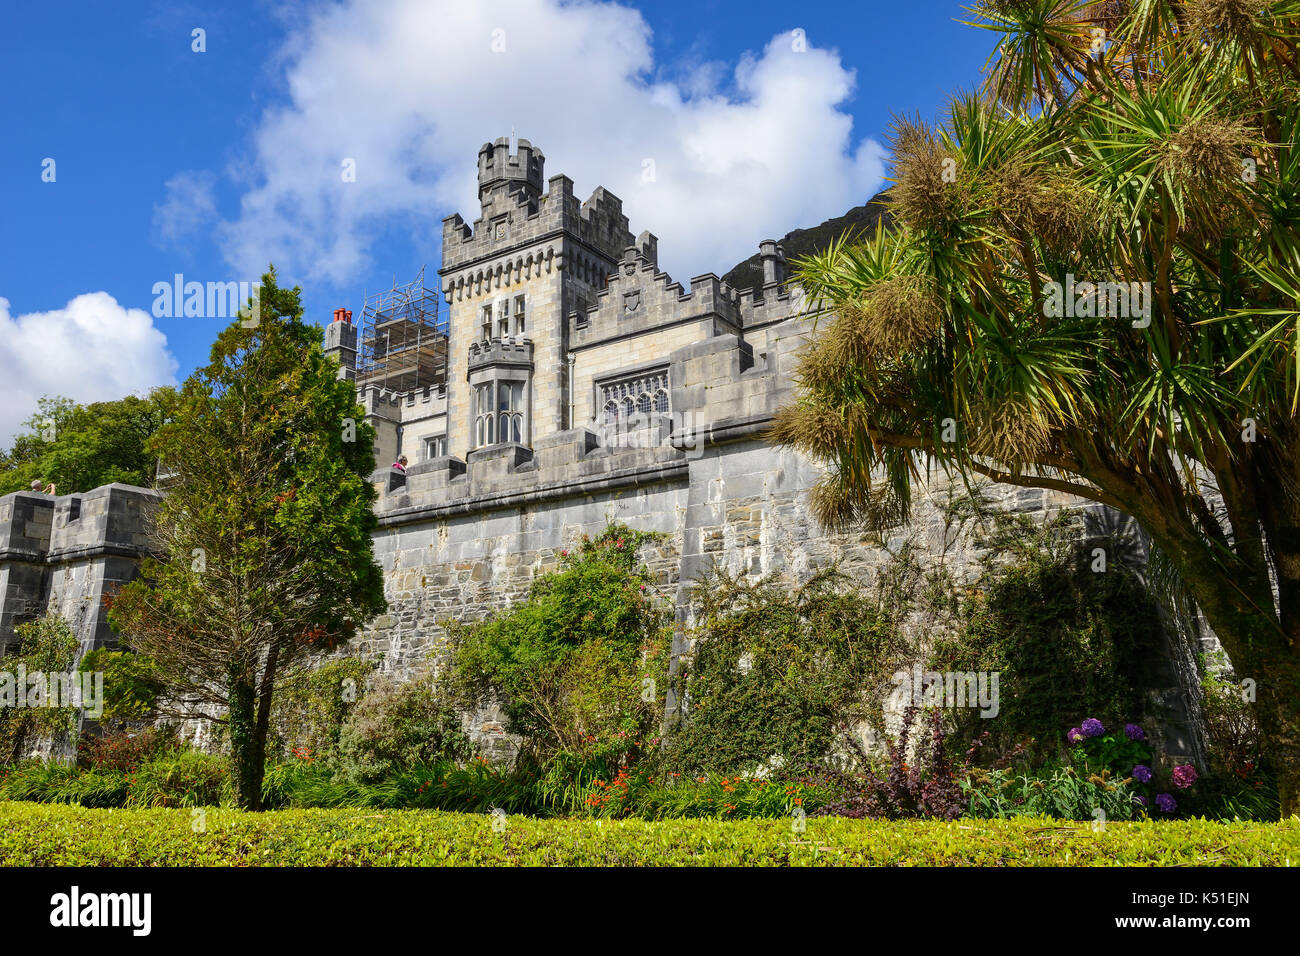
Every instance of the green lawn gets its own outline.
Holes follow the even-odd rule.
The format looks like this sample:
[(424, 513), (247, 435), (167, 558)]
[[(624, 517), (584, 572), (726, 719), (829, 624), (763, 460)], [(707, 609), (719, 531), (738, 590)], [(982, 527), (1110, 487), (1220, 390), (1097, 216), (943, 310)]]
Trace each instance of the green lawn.
[(1112, 823), (1095, 833), (1088, 824), (1040, 820), (929, 822), (876, 822), (833, 818), (808, 820), (802, 834), (785, 820), (589, 821), (509, 817), (494, 830), (491, 816), (430, 811), (291, 810), (254, 814), (209, 807), (202, 818), (189, 809), (109, 810), (18, 802), (0, 802), (0, 865), (182, 866), (187, 865), (998, 865), (1300, 865), (1300, 822), (1227, 824), (1198, 821)]

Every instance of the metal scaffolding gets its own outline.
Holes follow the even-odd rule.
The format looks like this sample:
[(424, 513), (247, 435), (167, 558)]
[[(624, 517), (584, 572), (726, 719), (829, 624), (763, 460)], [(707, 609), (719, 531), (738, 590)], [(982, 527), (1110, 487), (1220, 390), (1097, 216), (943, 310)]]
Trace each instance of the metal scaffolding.
[(445, 321), (440, 321), (438, 295), (424, 286), (425, 271), (423, 266), (414, 281), (365, 297), (356, 379), (359, 386), (374, 384), (393, 391), (408, 392), (445, 384), (447, 372), (448, 328)]

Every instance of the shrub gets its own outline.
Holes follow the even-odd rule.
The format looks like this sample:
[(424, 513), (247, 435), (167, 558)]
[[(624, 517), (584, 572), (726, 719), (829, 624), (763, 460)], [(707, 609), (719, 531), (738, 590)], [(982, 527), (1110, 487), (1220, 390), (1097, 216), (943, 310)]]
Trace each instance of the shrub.
[(868, 700), (907, 653), (895, 616), (877, 597), (854, 586), (844, 574), (824, 571), (793, 592), (770, 580), (752, 582), (715, 568), (695, 590), (698, 624), (691, 655), (680, 664), (678, 693), (689, 702), (687, 719), (668, 738), (665, 766), (688, 777), (705, 773), (748, 774), (767, 764), (799, 769), (830, 752), (839, 726), (869, 717)]
[(494, 765), (478, 759), (460, 764), (449, 760), (401, 765), (380, 778), (366, 780), (334, 773), (325, 765), (305, 761), (287, 762), (268, 767), (263, 799), (270, 807), (354, 807), (439, 809), (484, 813), (498, 807), (510, 812), (542, 815), (555, 809), (546, 805), (534, 773)]
[(1260, 765), (1260, 748), (1259, 731), (1248, 697), (1241, 685), (1222, 672), (1216, 673), (1209, 665), (1222, 663), (1222, 654), (1218, 654), (1218, 660), (1208, 661), (1203, 656), (1198, 662), (1201, 672), (1206, 737), (1211, 771), (1248, 779), (1254, 775)]
[(1098, 772), (1105, 769), (1119, 776), (1130, 776), (1136, 767), (1150, 767), (1157, 762), (1144, 731), (1138, 724), (1126, 723), (1122, 729), (1116, 724), (1109, 733), (1104, 723), (1097, 718), (1089, 717), (1079, 722), (1078, 726), (1067, 731), (1066, 738), (1071, 747), (1070, 753), (1071, 761), (1087, 772)]
[[(58, 614), (51, 614), (15, 627), (18, 652), (3, 659), (4, 673), (15, 675), (21, 666), (27, 673), (64, 674), (72, 671), (79, 648), (79, 642), (66, 621)], [(17, 701), (0, 699), (0, 763), (12, 763), (21, 759), (32, 744), (38, 737), (66, 735), (76, 726), (76, 710), (70, 707), (15, 707)], [(16, 690), (16, 676), (8, 686)]]
[(84, 769), (55, 762), (29, 761), (11, 769), (0, 782), (0, 799), (49, 803), (67, 803), (93, 807), (173, 807), (214, 806), (220, 804), (228, 779), (228, 765), (222, 758), (192, 750), (167, 750), (126, 770), (107, 767)]
[(376, 781), (408, 765), (433, 762), (443, 758), (469, 759), (473, 752), (472, 745), (461, 727), (460, 719), (426, 680), (400, 682), (385, 674), (374, 679), (370, 688), (352, 711), (340, 731), (337, 753), (338, 767), (345, 776), (359, 781)]
[(164, 724), (143, 729), (134, 733), (121, 729), (98, 735), (84, 734), (78, 742), (77, 755), (77, 766), (88, 769), (127, 771), (135, 769), (145, 762), (174, 752), (182, 747), (174, 726)]
[[(858, 763), (852, 771), (827, 762), (816, 771), (816, 778), (837, 795), (818, 809), (817, 814), (877, 819), (929, 818), (952, 820), (960, 816), (966, 804), (961, 785), (949, 762), (940, 710), (930, 710), (930, 739), (928, 749), (917, 748), (909, 766), (909, 738), (918, 711), (915, 706), (905, 708), (899, 739), (887, 742), (888, 766), (884, 773), (877, 772), (869, 757), (854, 740), (847, 741), (857, 751)], [(979, 744), (968, 750), (963, 772), (967, 771)]]
[(800, 811), (811, 815), (830, 798), (828, 792), (803, 781), (788, 781), (734, 776), (708, 775), (692, 778), (671, 773), (666, 783), (659, 782), (646, 772), (623, 768), (611, 779), (596, 779), (583, 802), (588, 816), (604, 818), (636, 818), (652, 820), (691, 818), (742, 819), (751, 818), (792, 818)]
[(222, 757), (193, 750), (182, 750), (161, 756), (141, 764), (132, 772), (127, 772), (127, 793), (125, 805), (129, 807), (184, 807), (215, 806), (222, 803), (223, 793), (229, 796), (229, 762)]
[(223, 809), (210, 812), (205, 837), (196, 840), (187, 810), (89, 810), (81, 808), (12, 803), (0, 805), (0, 861), (15, 866), (576, 866), (721, 866), (1074, 865), (1280, 866), (1296, 862), (1300, 821), (1243, 827), (1200, 821), (1120, 823), (1095, 833), (1088, 824), (1061, 823), (1046, 832), (1039, 819), (886, 822), (827, 818), (807, 820), (805, 833), (795, 832), (789, 819), (624, 821), (536, 820), (512, 816), (498, 832), (486, 814), (372, 810), (291, 810), (252, 814)]
[(377, 666), (377, 662), (350, 658), (326, 661), (315, 668), (303, 669), (288, 677), (277, 691), (272, 710), (270, 739), (267, 752), (283, 756), (309, 754), (316, 758), (327, 758), (332, 755), (338, 743), (343, 727), (363, 695), (367, 681)]
[[(1112, 724), (1141, 711), (1145, 661), (1154, 657), (1153, 638), (1162, 627), (1156, 605), (1136, 575), (1124, 567), (1119, 546), (1107, 546), (1110, 559), (1104, 574), (1092, 571), (1091, 547), (1078, 544), (1078, 518), (1068, 513), (1038, 525), (1023, 517), (995, 514), (987, 537), (983, 571), (972, 596), (963, 602), (961, 626), (936, 642), (931, 666), (940, 671), (999, 672), (1000, 708), (991, 744), (998, 751), (1027, 739), (1035, 742), (1028, 753), (1038, 764), (1061, 754), (1060, 729), (1079, 713), (1091, 713)], [(958, 733), (973, 736), (982, 722), (973, 712), (958, 715)]]
[(636, 741), (651, 740), (662, 716), (668, 652), (667, 609), (651, 595), (652, 576), (638, 561), (638, 548), (661, 537), (612, 523), (596, 540), (585, 538), (577, 552), (562, 552), (559, 570), (538, 576), (527, 599), (499, 615), (471, 625), (451, 624), (452, 650), (445, 684), (459, 705), (470, 708), (498, 702), (506, 715), (507, 730), (522, 737), (522, 750), (538, 762), (555, 753), (605, 754), (615, 749), (630, 753)]
[(150, 658), (129, 651), (98, 648), (85, 655), (79, 666), (81, 673), (103, 672), (104, 678), (103, 694), (104, 698), (101, 721), (121, 721), (138, 720), (152, 716), (159, 697), (165, 688), (156, 664)]
[(1140, 726), (1130, 723), (1125, 725), (1122, 731), (1115, 729), (1108, 732), (1102, 721), (1089, 717), (1067, 732), (1067, 739), (1071, 745), (1070, 758), (1076, 769), (1091, 780), (1100, 772), (1104, 775), (1114, 774), (1116, 783), (1125, 785), (1135, 801), (1151, 814), (1173, 815), (1187, 796), (1186, 791), (1196, 783), (1199, 775), (1191, 764), (1176, 765), (1166, 780)]
[(1222, 669), (1224, 662), (1221, 652), (1214, 660), (1200, 659), (1208, 762), (1206, 777), (1191, 805), (1194, 812), (1225, 819), (1277, 820), (1281, 814), (1275, 767), (1268, 766), (1262, 752), (1258, 725), (1244, 687)]

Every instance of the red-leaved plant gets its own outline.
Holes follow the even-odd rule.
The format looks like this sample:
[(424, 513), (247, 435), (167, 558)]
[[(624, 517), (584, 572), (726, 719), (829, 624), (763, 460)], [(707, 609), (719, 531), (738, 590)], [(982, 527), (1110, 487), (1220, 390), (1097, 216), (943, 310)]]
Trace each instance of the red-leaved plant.
[(838, 792), (840, 796), (814, 811), (813, 815), (879, 819), (927, 818), (950, 820), (958, 818), (968, 805), (961, 784), (987, 734), (976, 739), (964, 756), (961, 776), (953, 769), (947, 755), (941, 713), (936, 709), (930, 712), (930, 744), (926, 754), (909, 765), (907, 759), (909, 738), (918, 711), (914, 705), (904, 711), (899, 739), (888, 743), (888, 770), (883, 778), (872, 768), (868, 756), (856, 739), (848, 738), (847, 743), (859, 759), (857, 769), (848, 770), (829, 764), (813, 768), (812, 776), (817, 784)]

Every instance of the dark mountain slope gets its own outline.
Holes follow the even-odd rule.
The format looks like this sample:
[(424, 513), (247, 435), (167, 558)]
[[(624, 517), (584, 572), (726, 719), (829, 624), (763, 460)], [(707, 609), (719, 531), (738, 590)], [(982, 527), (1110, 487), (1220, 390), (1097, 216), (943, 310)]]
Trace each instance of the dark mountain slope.
[[(882, 191), (865, 204), (853, 208), (841, 216), (827, 220), (816, 227), (793, 230), (778, 241), (789, 261), (823, 250), (835, 239), (848, 230), (871, 232), (882, 218), (888, 223), (890, 216), (886, 194)], [(724, 275), (723, 279), (735, 289), (742, 290), (761, 285), (763, 280), (761, 257), (756, 254), (737, 265)]]

